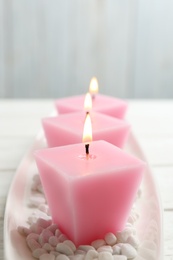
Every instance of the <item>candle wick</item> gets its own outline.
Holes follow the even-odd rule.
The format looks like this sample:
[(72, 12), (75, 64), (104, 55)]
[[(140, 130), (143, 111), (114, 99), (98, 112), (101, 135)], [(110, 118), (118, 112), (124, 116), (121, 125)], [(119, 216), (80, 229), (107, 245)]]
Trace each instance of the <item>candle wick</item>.
[(85, 144), (86, 156), (87, 160), (89, 157), (89, 144)]
[(86, 117), (89, 113), (89, 111), (86, 111)]

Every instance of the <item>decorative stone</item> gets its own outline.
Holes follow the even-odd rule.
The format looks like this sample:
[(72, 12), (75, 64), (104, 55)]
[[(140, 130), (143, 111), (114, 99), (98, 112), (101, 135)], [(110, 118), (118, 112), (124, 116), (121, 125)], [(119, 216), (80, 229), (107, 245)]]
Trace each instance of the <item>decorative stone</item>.
[(138, 248), (139, 246), (139, 241), (137, 237), (133, 235), (132, 235), (130, 236), (129, 236), (126, 242), (135, 248)]
[(119, 255), (121, 253), (121, 249), (118, 245), (114, 245), (112, 248), (113, 249), (113, 253), (111, 254), (115, 255)]
[(85, 260), (93, 260), (93, 259), (98, 257), (98, 252), (95, 250), (90, 250), (86, 253)]
[(69, 260), (69, 259), (66, 255), (62, 254), (61, 254), (57, 256), (56, 259), (57, 260)]
[(127, 257), (123, 255), (113, 255), (113, 260), (127, 260)]
[(74, 253), (76, 251), (76, 247), (74, 243), (70, 240), (65, 240), (63, 243), (69, 246), (72, 250)]
[(33, 251), (39, 248), (41, 248), (41, 246), (36, 240), (31, 238), (32, 239), (28, 239), (27, 242), (28, 247), (32, 250), (30, 251)]
[(39, 259), (40, 256), (48, 252), (46, 250), (41, 248), (38, 248), (34, 250), (32, 254), (33, 254), (34, 257)]
[(99, 239), (94, 241), (91, 243), (91, 247), (92, 246), (96, 249), (97, 249), (102, 246), (106, 245), (106, 244), (105, 240), (101, 239)]
[(105, 240), (108, 245), (112, 246), (116, 244), (117, 240), (116, 236), (112, 233), (107, 233), (105, 236)]
[(39, 259), (40, 260), (55, 260), (55, 256), (51, 254), (44, 254), (40, 256)]
[(90, 250), (94, 250), (94, 247), (93, 246), (85, 245), (81, 245), (77, 248), (86, 252)]
[(137, 256), (137, 252), (135, 248), (134, 248), (129, 244), (126, 243), (122, 245), (121, 248), (121, 254), (127, 256), (128, 259), (133, 258)]
[(112, 255), (113, 251), (113, 250), (111, 246), (107, 245), (103, 246), (97, 249), (98, 252), (110, 252)]
[(68, 255), (73, 255), (74, 253), (72, 249), (66, 244), (62, 243), (58, 243), (60, 244), (57, 244), (56, 249), (57, 251), (63, 254)]
[(98, 260), (113, 260), (113, 257), (111, 253), (109, 252), (102, 251), (104, 252), (100, 252), (98, 256)]

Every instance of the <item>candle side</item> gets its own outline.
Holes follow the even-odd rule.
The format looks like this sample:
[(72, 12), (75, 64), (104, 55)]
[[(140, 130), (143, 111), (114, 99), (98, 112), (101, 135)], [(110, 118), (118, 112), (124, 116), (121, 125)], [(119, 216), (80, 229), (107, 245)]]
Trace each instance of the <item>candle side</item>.
[[(45, 134), (49, 147), (53, 147), (77, 143), (81, 143), (83, 132), (83, 127), (86, 115), (85, 112), (76, 112), (76, 113), (60, 115), (60, 116), (52, 118), (44, 118), (42, 122)], [(127, 139), (130, 130), (130, 126), (128, 122), (102, 114), (95, 112), (90, 112), (92, 124), (93, 138), (94, 141), (99, 140), (104, 140), (113, 144), (121, 148), (123, 147)]]
[[(92, 111), (94, 111), (98, 112), (122, 119), (125, 115), (127, 110), (128, 105), (127, 102), (121, 99), (115, 98), (109, 96), (98, 94), (97, 95), (93, 101), (92, 107)], [(84, 104), (85, 96), (83, 95), (79, 95), (81, 96), (76, 96), (64, 98), (55, 101), (55, 106), (59, 114), (69, 113), (73, 113), (79, 111), (83, 111), (84, 109)]]

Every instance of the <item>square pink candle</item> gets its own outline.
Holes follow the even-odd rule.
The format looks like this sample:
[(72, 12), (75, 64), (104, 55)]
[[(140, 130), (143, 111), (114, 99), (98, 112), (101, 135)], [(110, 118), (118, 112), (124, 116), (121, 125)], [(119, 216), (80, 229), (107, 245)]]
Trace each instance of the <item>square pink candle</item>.
[[(124, 118), (125, 113), (127, 109), (127, 103), (124, 101), (120, 99), (115, 98), (99, 94), (97, 94), (93, 100), (92, 105), (92, 111), (96, 111), (111, 116), (119, 118)], [(81, 96), (76, 96), (65, 98), (61, 98), (63, 99), (56, 100), (55, 105), (57, 109), (59, 114), (70, 113), (78, 111), (83, 111), (84, 109), (84, 105), (85, 95), (79, 95)]]
[(90, 158), (87, 160), (84, 153), (84, 144), (78, 144), (40, 150), (35, 153), (35, 157), (50, 210), (53, 222), (58, 224), (60, 229), (64, 233), (77, 245), (90, 243), (96, 239), (103, 238), (107, 232), (115, 232), (123, 230), (128, 217), (138, 189), (142, 179), (142, 172), (144, 168), (144, 163), (136, 158), (130, 155), (113, 145), (104, 141), (96, 141), (91, 143), (90, 148)]
[[(86, 113), (84, 112), (79, 112), (77, 113), (67, 114), (61, 115), (57, 117), (52, 117), (43, 119), (43, 126), (48, 145), (49, 147), (53, 147), (66, 145), (70, 144), (81, 143), (83, 133), (83, 129)], [(115, 118), (102, 114), (95, 112), (90, 113), (92, 124), (93, 141), (100, 140), (104, 140), (113, 144), (119, 147), (123, 147), (124, 144), (128, 136), (130, 125), (126, 121)]]

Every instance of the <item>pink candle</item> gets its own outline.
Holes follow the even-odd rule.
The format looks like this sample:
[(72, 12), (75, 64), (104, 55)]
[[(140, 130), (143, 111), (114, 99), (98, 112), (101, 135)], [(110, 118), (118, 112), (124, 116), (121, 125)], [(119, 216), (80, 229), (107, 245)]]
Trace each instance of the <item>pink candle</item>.
[(48, 149), (41, 150), (36, 152), (35, 156), (41, 179), (52, 216), (53, 222), (58, 224), (60, 228), (70, 239), (74, 241), (76, 245), (84, 244), (88, 244), (96, 239), (103, 238), (107, 232), (114, 232), (121, 231), (124, 227), (133, 203), (142, 178), (142, 172), (144, 168), (144, 163), (136, 158), (128, 154), (111, 144), (104, 141), (96, 141), (91, 143), (90, 148), (90, 154), (87, 160), (84, 151), (84, 144), (79, 144), (64, 146)]
[[(45, 134), (47, 141), (49, 147), (53, 147), (66, 145), (71, 144), (80, 143), (82, 139), (83, 127), (86, 115), (86, 112), (75, 112), (77, 113), (66, 114), (58, 116), (59, 117), (46, 118), (42, 121)], [(113, 144), (119, 147), (123, 147), (124, 144), (128, 136), (129, 131), (130, 127), (126, 121), (115, 118), (102, 114), (95, 112), (90, 112), (91, 116), (93, 132), (93, 140), (104, 140)]]
[[(127, 104), (125, 101), (111, 97), (99, 94), (97, 94), (93, 101), (93, 104), (92, 111), (94, 111), (109, 115), (109, 116), (116, 117), (121, 119), (124, 118), (126, 110), (127, 110)], [(55, 102), (55, 105), (59, 114), (72, 113), (72, 112), (83, 111), (83, 107), (85, 96), (86, 95), (82, 95), (80, 96), (76, 96), (65, 98), (60, 99)]]

